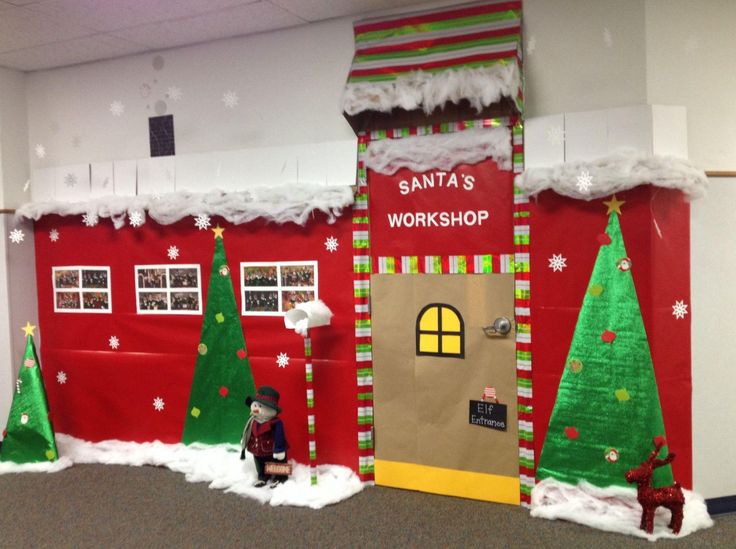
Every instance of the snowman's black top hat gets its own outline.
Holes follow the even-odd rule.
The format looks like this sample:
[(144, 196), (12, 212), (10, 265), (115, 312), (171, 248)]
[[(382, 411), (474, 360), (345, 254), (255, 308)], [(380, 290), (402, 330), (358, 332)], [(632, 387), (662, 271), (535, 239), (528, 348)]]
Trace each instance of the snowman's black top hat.
[(248, 396), (245, 401), (246, 405), (250, 406), (254, 401), (275, 410), (279, 413), (283, 410), (278, 405), (280, 396), (279, 392), (273, 388), (268, 386), (263, 386), (258, 389), (255, 398)]

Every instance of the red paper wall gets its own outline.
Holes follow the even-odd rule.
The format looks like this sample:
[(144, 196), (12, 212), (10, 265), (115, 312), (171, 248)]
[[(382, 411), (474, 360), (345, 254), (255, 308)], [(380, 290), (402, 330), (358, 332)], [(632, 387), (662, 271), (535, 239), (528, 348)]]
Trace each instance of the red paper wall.
[[(197, 230), (191, 218), (165, 227), (150, 220), (138, 229), (127, 226), (117, 231), (107, 219), (92, 229), (83, 225), (80, 217), (46, 216), (35, 224), (35, 237), (42, 367), (55, 430), (91, 441), (110, 440), (180, 442), (203, 316), (136, 315), (135, 264), (201, 264), (202, 296), (205, 304), (214, 246), (213, 232)], [(357, 469), (356, 379), (352, 273), (352, 226), (349, 214), (330, 225), (320, 213), (306, 227), (258, 222), (235, 226), (215, 217), (212, 221), (225, 227), (224, 242), (239, 311), (241, 306), (239, 262), (244, 261), (283, 261), (318, 260), (318, 294), (335, 313), (331, 326), (312, 330), (317, 450), (318, 462), (340, 464)], [(284, 327), (282, 317), (241, 317), (256, 385), (272, 385), (281, 392), (281, 405), (292, 459), (308, 462), (306, 390), (302, 338)], [(51, 267), (66, 265), (110, 266), (113, 314), (54, 313)], [(338, 239), (339, 249), (331, 254), (323, 244), (330, 235)], [(275, 356), (284, 351), (290, 358), (287, 368), (278, 368)], [(178, 246), (181, 255), (174, 261), (167, 259), (167, 248), (172, 245)], [(109, 349), (108, 338), (115, 334), (121, 342), (118, 350)], [(155, 397), (163, 398), (166, 408), (157, 412), (152, 405)], [(58, 242), (51, 242), (48, 234), (53, 227), (61, 233)], [(57, 372), (66, 372), (66, 384), (57, 383)]]
[[(652, 355), (670, 450), (678, 454), (672, 468), (676, 479), (689, 489), (692, 482), (692, 450), (690, 314), (679, 320), (673, 316), (672, 307), (679, 299), (690, 305), (689, 205), (684, 201), (680, 192), (643, 186), (617, 196), (625, 201), (620, 219), (625, 246), (633, 263), (632, 272)], [(531, 281), (534, 420), (535, 454), (540, 455), (559, 383), (579, 312), (599, 248), (596, 236), (605, 231), (608, 218), (602, 200), (582, 201), (569, 199), (548, 191), (531, 202)], [(548, 263), (553, 254), (562, 254), (568, 266), (560, 272), (553, 272)], [(622, 429), (636, 429), (622, 424)]]

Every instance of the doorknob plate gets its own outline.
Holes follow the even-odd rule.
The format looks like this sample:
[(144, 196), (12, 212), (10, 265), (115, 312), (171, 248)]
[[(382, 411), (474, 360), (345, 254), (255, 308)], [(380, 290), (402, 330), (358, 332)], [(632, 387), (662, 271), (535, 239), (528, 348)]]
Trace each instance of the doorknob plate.
[(482, 327), (483, 330), (486, 336), (491, 337), (503, 337), (510, 333), (512, 326), (512, 322), (506, 317), (499, 317), (494, 320), (492, 325)]

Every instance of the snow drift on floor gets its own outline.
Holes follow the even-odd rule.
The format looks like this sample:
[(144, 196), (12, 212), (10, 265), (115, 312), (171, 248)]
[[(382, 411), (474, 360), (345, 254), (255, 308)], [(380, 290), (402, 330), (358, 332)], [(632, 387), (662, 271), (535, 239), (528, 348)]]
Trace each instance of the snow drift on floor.
[(707, 528), (713, 525), (702, 496), (688, 490), (683, 490), (685, 497), (684, 519), (680, 533), (676, 536), (667, 526), (670, 519), (669, 510), (662, 508), (658, 508), (655, 515), (653, 534), (648, 534), (639, 528), (642, 509), (637, 500), (636, 488), (616, 487), (600, 488), (583, 481), (575, 486), (548, 477), (536, 485), (532, 492), (531, 516), (549, 519), (561, 519), (582, 524), (607, 531), (633, 535), (654, 541), (660, 538), (681, 538), (701, 529)]
[(317, 467), (318, 483), (312, 487), (309, 467), (292, 461), (293, 472), (288, 481), (272, 489), (267, 487), (257, 488), (253, 486), (257, 477), (253, 457), (248, 455), (246, 461), (240, 461), (240, 446), (226, 444), (216, 445), (202, 445), (166, 444), (159, 442), (137, 443), (112, 440), (93, 443), (57, 432), (56, 439), (60, 459), (55, 462), (24, 464), (0, 463), (0, 474), (20, 472), (57, 472), (78, 463), (85, 464), (93, 463), (138, 466), (148, 465), (165, 467), (173, 471), (183, 473), (187, 482), (207, 482), (211, 488), (233, 493), (275, 506), (286, 505), (305, 507), (316, 509), (347, 499), (362, 490), (363, 484), (354, 472), (347, 467), (334, 465), (321, 465)]

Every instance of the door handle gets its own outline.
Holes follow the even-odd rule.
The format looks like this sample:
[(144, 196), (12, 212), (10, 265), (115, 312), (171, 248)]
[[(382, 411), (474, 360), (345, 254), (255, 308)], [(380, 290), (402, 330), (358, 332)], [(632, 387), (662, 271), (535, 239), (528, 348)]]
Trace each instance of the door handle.
[(510, 332), (512, 328), (512, 324), (510, 320), (506, 317), (500, 317), (494, 320), (493, 325), (483, 326), (482, 329), (487, 337), (504, 337)]

